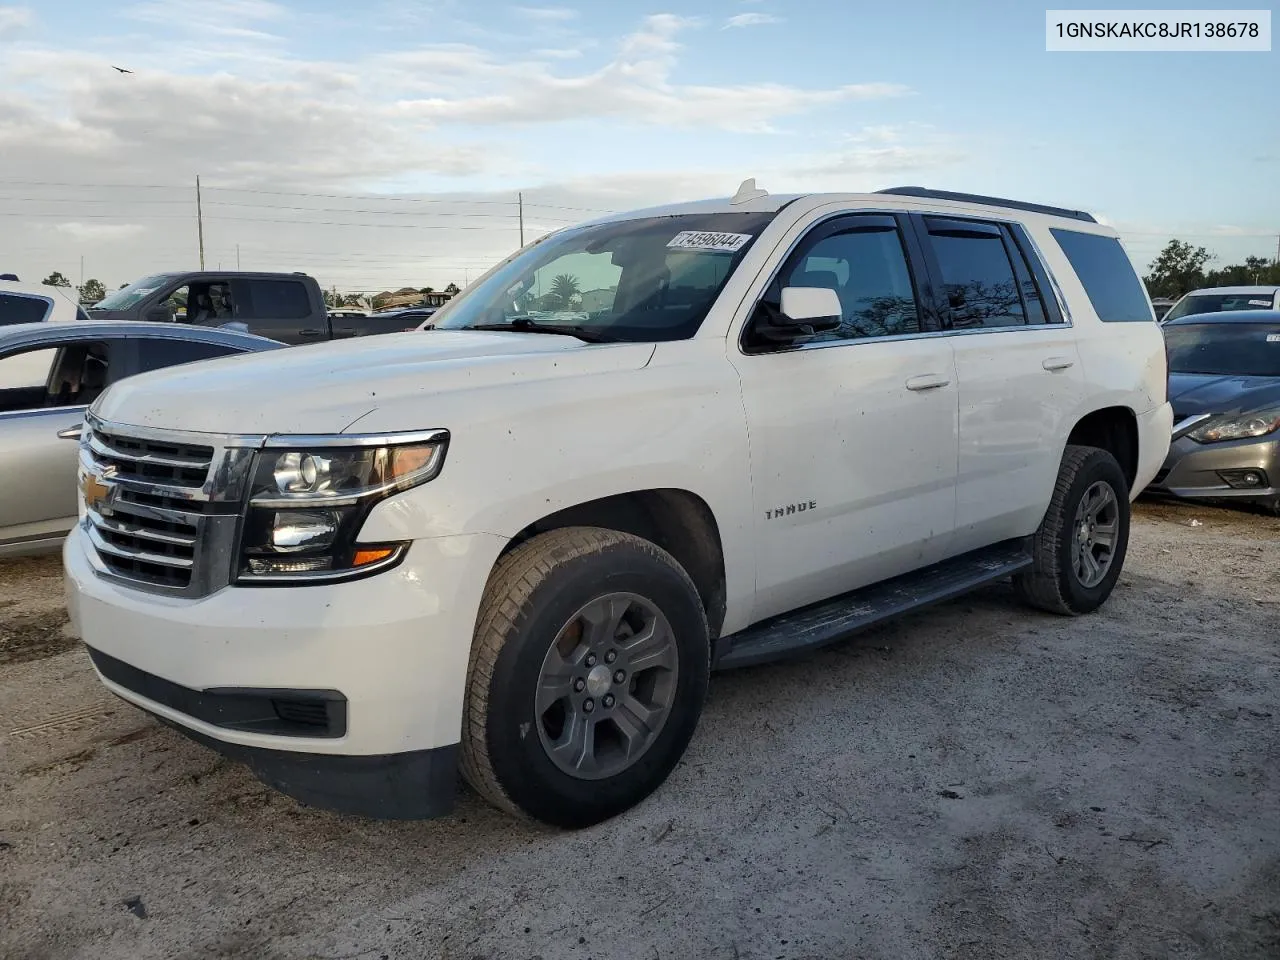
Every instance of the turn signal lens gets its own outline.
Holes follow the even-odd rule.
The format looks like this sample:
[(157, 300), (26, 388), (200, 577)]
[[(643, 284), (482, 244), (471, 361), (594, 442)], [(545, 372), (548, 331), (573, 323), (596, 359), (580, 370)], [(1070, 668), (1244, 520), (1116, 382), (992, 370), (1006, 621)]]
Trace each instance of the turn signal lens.
[(394, 548), (377, 548), (373, 549), (359, 549), (354, 554), (352, 562), (352, 567), (359, 567), (374, 563), (387, 558), (395, 552)]

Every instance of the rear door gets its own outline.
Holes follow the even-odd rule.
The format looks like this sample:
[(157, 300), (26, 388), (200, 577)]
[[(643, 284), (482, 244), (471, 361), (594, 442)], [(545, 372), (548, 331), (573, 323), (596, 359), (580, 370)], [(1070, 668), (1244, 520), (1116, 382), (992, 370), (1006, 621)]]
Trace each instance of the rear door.
[(235, 304), (235, 321), (246, 325), (250, 333), (291, 344), (300, 344), (321, 342), (329, 339), (328, 319), (323, 311), (317, 313), (312, 304), (308, 285), (300, 280), (282, 277), (237, 279), (232, 281)]
[(1074, 330), (1066, 321), (1029, 239), (1018, 224), (949, 215), (913, 215), (912, 219), (929, 265), (943, 326), (951, 335), (959, 387), (959, 436), (956, 496), (956, 525), (952, 554), (1035, 532), (1055, 484), (1065, 438), (1085, 390)]

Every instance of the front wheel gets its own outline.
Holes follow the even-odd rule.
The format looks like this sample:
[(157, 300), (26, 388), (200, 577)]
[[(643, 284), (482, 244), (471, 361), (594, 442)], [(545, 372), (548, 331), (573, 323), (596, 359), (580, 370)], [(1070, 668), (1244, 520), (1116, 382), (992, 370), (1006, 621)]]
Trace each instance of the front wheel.
[(708, 628), (699, 595), (684, 569), (667, 553), (646, 540), (614, 531), (581, 527), (542, 533), (500, 559), (485, 591), (473, 644), (461, 744), (461, 770), (472, 787), (495, 806), (558, 826), (583, 827), (602, 821), (640, 802), (663, 782), (683, 753), (695, 729), (707, 691), (709, 664)]
[(1049, 508), (1033, 540), (1033, 567), (1014, 577), (1015, 589), (1024, 601), (1046, 611), (1067, 615), (1087, 614), (1098, 608), (1110, 595), (1120, 575), (1127, 549), (1130, 524), (1129, 488), (1123, 472), (1114, 456), (1108, 451), (1092, 447), (1069, 445), (1065, 451)]

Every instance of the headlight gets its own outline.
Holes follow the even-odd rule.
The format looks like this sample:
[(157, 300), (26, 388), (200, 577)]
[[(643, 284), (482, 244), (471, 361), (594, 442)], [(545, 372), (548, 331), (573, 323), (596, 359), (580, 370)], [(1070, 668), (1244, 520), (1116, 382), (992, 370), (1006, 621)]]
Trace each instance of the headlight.
[(1280, 407), (1247, 414), (1237, 417), (1212, 419), (1188, 434), (1194, 440), (1205, 443), (1260, 437), (1280, 429)]
[(271, 438), (257, 456), (239, 554), (238, 577), (243, 582), (265, 582), (345, 579), (382, 569), (399, 561), (408, 545), (404, 543), (362, 544), (355, 539), (371, 507), (381, 499), (433, 479), (442, 468), (449, 433), (437, 430), (416, 434), (356, 436)]

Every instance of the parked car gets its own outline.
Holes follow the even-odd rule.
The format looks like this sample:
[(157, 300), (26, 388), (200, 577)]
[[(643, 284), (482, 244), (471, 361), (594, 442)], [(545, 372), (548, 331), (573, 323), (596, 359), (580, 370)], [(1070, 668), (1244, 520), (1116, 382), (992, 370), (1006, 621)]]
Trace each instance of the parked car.
[[(284, 346), (270, 340), (225, 330), (181, 327), (165, 324), (86, 322), (20, 324), (0, 328), (0, 461), (3, 465), (3, 480), (0, 484), (0, 557), (55, 550), (76, 521), (77, 440), (86, 407), (109, 385), (140, 372), (236, 353), (267, 350)], [(148, 476), (163, 478), (169, 475), (174, 455), (153, 457)], [(164, 542), (163, 532), (150, 535)]]
[(14, 280), (0, 280), (0, 328), (11, 325), (40, 322), (62, 322), (89, 319), (67, 288), (21, 282)]
[[(458, 767), (481, 796), (503, 809), (563, 826), (585, 826), (624, 811), (659, 786), (684, 753), (703, 707), (710, 672), (798, 655), (870, 625), (1003, 578), (1027, 604), (1066, 615), (1086, 614), (1105, 602), (1122, 571), (1131, 503), (1165, 461), (1172, 423), (1163, 342), (1145, 291), (1114, 231), (1084, 212), (910, 187), (870, 194), (771, 196), (746, 183), (735, 197), (620, 214), (561, 231), (512, 255), (433, 316), (434, 330), (148, 374), (113, 386), (92, 405), (80, 454), (85, 515), (63, 551), (72, 618), (107, 689), (249, 765), (266, 781), (308, 803), (381, 817), (428, 817), (450, 809)], [(141, 518), (164, 523), (172, 551), (130, 532)], [(616, 291), (586, 318), (566, 274), (583, 290)], [(181, 450), (180, 466), (161, 480), (148, 465)], [(114, 526), (98, 522), (102, 502), (111, 504)]]
[(291, 345), (306, 344), (401, 330), (395, 323), (363, 315), (331, 317), (316, 279), (301, 273), (280, 273), (204, 271), (167, 273), (148, 276), (110, 294), (87, 312), (91, 318), (118, 321), (178, 322), (202, 326), (238, 325), (249, 332)]
[(1151, 301), (1156, 320), (1161, 322), (1175, 303), (1174, 299), (1160, 297), (1162, 298), (1155, 298)]
[(1164, 315), (1163, 321), (1168, 322), (1185, 316), (1218, 312), (1267, 310), (1280, 309), (1280, 286), (1266, 285), (1262, 286), (1242, 286), (1207, 288), (1193, 291), (1180, 298)]
[(1151, 489), (1183, 498), (1232, 500), (1257, 504), (1280, 514), (1280, 311), (1251, 310), (1183, 316), (1164, 324), (1170, 373), (1169, 393), (1175, 420), (1170, 452)]
[(400, 332), (423, 328), (428, 324), (439, 308), (431, 307), (417, 307), (413, 308), (404, 308), (378, 312), (372, 315), (374, 319), (381, 320), (389, 326), (394, 325), (396, 331)]

